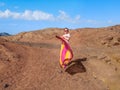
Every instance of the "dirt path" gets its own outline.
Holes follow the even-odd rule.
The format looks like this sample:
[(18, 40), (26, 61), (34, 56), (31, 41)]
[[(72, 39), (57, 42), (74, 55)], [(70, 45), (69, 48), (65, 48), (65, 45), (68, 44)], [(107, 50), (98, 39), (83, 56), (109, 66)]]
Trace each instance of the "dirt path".
[[(54, 89), (63, 90), (107, 90), (107, 88), (102, 81), (93, 77), (92, 73), (87, 70), (86, 72), (79, 72), (73, 75), (70, 75), (69, 73), (61, 71), (61, 70), (58, 64), (59, 54), (59, 49), (53, 48), (52, 49), (46, 48), (31, 48), (33, 47), (29, 48), (29, 52), (27, 62), (24, 68), (24, 71), (22, 72), (22, 76), (20, 81), (16, 83), (16, 88), (15, 86), (14, 90), (48, 90), (56, 90)], [(86, 67), (85, 64), (84, 66)], [(102, 88), (101, 86), (102, 84)]]

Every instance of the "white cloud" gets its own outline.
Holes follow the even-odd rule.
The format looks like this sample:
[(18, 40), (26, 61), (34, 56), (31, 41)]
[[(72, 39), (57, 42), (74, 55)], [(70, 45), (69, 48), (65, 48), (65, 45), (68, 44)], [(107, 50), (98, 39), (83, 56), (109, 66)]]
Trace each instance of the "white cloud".
[(92, 20), (90, 19), (86, 21), (88, 23), (95, 24), (99, 23), (95, 20)]
[(16, 19), (31, 20), (47, 20), (51, 21), (64, 22), (72, 23), (76, 23), (80, 22), (80, 15), (74, 16), (76, 17), (71, 17), (65, 12), (60, 10), (59, 13), (59, 15), (55, 16), (52, 14), (37, 10), (33, 11), (29, 10), (25, 10), (24, 12), (15, 12), (11, 11), (8, 9), (4, 11), (0, 11), (0, 18), (9, 18)]
[(80, 20), (80, 15), (77, 15), (75, 18), (75, 20)]
[(54, 19), (54, 16), (51, 14), (46, 13), (41, 11), (34, 11), (32, 15), (32, 17), (36, 20), (50, 20)]
[(3, 11), (5, 12), (0, 11), (0, 18), (10, 18), (11, 17), (15, 19), (19, 17), (20, 17), (20, 13), (12, 12), (11, 11), (7, 9), (8, 10)]
[(68, 20), (70, 19), (69, 15), (68, 15), (63, 11), (59, 10), (59, 14), (60, 13), (57, 17), (58, 19), (67, 21)]
[(94, 24), (94, 25), (107, 24), (113, 24), (113, 21), (111, 20), (105, 20), (99, 21), (90, 19), (83, 22), (85, 23)]
[(0, 3), (0, 7), (3, 6), (5, 6), (5, 3), (1, 2)]
[(0, 11), (0, 18), (9, 18), (18, 19), (31, 20), (49, 20), (53, 19), (53, 15), (51, 14), (46, 13), (41, 11), (36, 11), (26, 10), (23, 12), (22, 13), (18, 12), (13, 12), (7, 9), (8, 10), (2, 11)]
[(55, 18), (59, 21), (64, 21), (72, 23), (76, 23), (80, 22), (80, 15), (78, 15), (74, 18), (70, 17), (67, 13), (61, 10), (59, 10), (59, 12), (60, 14)]
[(110, 24), (112, 23), (112, 20), (110, 20), (106, 21)]
[[(0, 11), (0, 18), (7, 18), (14, 19), (29, 20), (39, 21), (43, 20), (47, 21), (60, 22), (65, 22), (75, 24), (87, 23), (88, 24), (100, 24), (105, 23), (110, 24), (114, 22), (111, 20), (103, 21), (99, 21), (90, 19), (86, 20), (81, 20), (81, 19), (80, 15), (77, 15), (73, 17), (66, 13), (65, 11), (59, 10), (59, 14), (56, 16), (52, 14), (48, 13), (38, 10), (33, 11), (31, 10), (26, 10), (22, 12), (14, 12), (8, 9), (4, 10), (6, 11)], [(2, 5), (6, 5), (3, 3), (4, 4), (0, 3), (0, 7)], [(18, 8), (17, 5), (16, 8)]]

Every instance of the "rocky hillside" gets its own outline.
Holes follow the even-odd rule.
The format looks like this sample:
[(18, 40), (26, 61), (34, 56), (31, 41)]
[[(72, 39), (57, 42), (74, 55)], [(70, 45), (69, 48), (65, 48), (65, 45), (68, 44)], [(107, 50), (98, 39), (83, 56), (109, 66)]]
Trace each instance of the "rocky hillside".
[(103, 28), (81, 28), (74, 30), (70, 30), (71, 36), (71, 38), (70, 43), (74, 53), (74, 56), (73, 61), (74, 61), (78, 60), (77, 67), (72, 68), (68, 71), (63, 71), (59, 66), (59, 56), (60, 46), (61, 42), (59, 40), (54, 37), (57, 35), (62, 35), (63, 33), (63, 29), (57, 28), (50, 28), (42, 30), (32, 31), (34, 32), (23, 32), (18, 34), (14, 36), (0, 37), (0, 90), (57, 90), (111, 90), (120, 90), (120, 85), (119, 87), (120, 79), (120, 26), (116, 24), (116, 26), (107, 27)]

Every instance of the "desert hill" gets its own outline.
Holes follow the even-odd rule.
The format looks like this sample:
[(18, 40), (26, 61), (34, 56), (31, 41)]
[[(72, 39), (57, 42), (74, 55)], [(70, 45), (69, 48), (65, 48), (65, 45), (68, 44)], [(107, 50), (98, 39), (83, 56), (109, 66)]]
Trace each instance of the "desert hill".
[(74, 53), (74, 57), (73, 60), (79, 60), (79, 62), (78, 66), (80, 67), (78, 71), (76, 68), (75, 68), (68, 72), (64, 72), (59, 66), (59, 54), (60, 44), (61, 42), (57, 39), (54, 37), (57, 35), (62, 35), (63, 33), (63, 29), (61, 28), (50, 28), (42, 30), (38, 30), (30, 32), (23, 32), (13, 36), (0, 37), (0, 90), (57, 90), (111, 90), (120, 90), (120, 85), (119, 87), (120, 79), (120, 25), (115, 25), (117, 26), (113, 26), (102, 28), (81, 28), (74, 30), (70, 30), (71, 36), (71, 38), (70, 43)]

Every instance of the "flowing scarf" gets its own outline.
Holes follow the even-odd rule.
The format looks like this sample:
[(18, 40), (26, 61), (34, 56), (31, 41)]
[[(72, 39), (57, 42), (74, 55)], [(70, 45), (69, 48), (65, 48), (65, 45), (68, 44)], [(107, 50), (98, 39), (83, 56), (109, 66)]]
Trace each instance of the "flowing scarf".
[(70, 62), (73, 57), (73, 53), (71, 48), (68, 42), (62, 38), (58, 36), (55, 36), (62, 41), (60, 52), (60, 59), (59, 63), (60, 61), (60, 66), (63, 68), (65, 68), (69, 62)]

